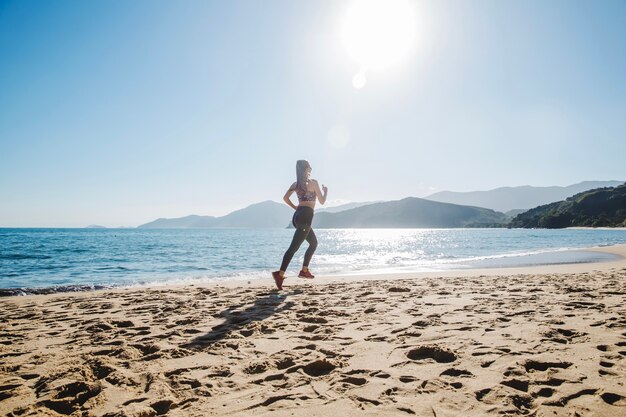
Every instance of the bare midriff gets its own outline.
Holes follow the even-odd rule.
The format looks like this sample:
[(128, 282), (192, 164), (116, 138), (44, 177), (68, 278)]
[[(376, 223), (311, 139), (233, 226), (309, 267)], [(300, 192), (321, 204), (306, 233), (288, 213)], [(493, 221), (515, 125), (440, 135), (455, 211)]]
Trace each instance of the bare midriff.
[(302, 206), (306, 207), (315, 208), (315, 200), (311, 201), (305, 201), (299, 202), (298, 207)]

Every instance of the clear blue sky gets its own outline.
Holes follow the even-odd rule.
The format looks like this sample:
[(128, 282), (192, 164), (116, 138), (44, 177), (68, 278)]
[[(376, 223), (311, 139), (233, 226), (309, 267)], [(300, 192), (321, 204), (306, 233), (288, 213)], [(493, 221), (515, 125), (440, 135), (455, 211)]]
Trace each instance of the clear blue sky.
[[(267, 199), (279, 201), (293, 179), (296, 159), (310, 159), (314, 177), (329, 186), (330, 200), (353, 201), (387, 200), (427, 195), (440, 190), (470, 191), (520, 185), (567, 185), (585, 180), (626, 180), (626, 1), (414, 1), (417, 39), (403, 60), (390, 68), (369, 72), (366, 87), (355, 90), (351, 81), (359, 66), (344, 49), (339, 33), (349, 2), (332, 1), (63, 1), (0, 1), (0, 226), (134, 226), (161, 217), (177, 217), (190, 214), (219, 215)], [(350, 133), (348, 145), (337, 148), (329, 140), (329, 132), (338, 126)]]

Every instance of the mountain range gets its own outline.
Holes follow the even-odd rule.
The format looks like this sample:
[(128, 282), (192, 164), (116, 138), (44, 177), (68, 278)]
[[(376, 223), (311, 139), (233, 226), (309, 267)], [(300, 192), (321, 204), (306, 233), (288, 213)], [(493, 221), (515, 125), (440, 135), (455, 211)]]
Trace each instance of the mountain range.
[(227, 228), (232, 227), (249, 228), (268, 228), (285, 227), (288, 219), (293, 215), (293, 209), (284, 204), (282, 204), (272, 201), (267, 201), (254, 204), (221, 217), (192, 215), (180, 218), (169, 219), (161, 218), (151, 222), (138, 226), (140, 228)]
[[(138, 226), (138, 228), (228, 228), (232, 227), (247, 228), (275, 228), (288, 227), (289, 220), (293, 214), (293, 209), (284, 204), (268, 200), (264, 202), (254, 204), (221, 217), (193, 215), (173, 219), (161, 218), (151, 222)], [(372, 204), (371, 202), (353, 202), (342, 205), (328, 208), (316, 208), (316, 213), (319, 214), (326, 212), (333, 213)]]
[(464, 206), (446, 203), (442, 203), (414, 197), (409, 197), (401, 200), (375, 203), (334, 213), (316, 213), (313, 222), (313, 227), (318, 228), (441, 228), (482, 227), (506, 224), (507, 220), (505, 215), (486, 208)]
[[(413, 197), (400, 200), (359, 205), (339, 212), (317, 212), (314, 218), (313, 226), (319, 228), (384, 228), (407, 227), (421, 228), (472, 227), (499, 225), (506, 223), (506, 216), (489, 209), (461, 206), (452, 204), (435, 202)], [(174, 219), (161, 219), (139, 226), (139, 228), (227, 228), (231, 227), (250, 228), (280, 228), (289, 227), (293, 209), (283, 204), (270, 201), (255, 204), (221, 217), (193, 215)]]
[[(456, 204), (483, 207), (512, 215), (542, 205), (563, 200), (576, 194), (593, 189), (607, 187), (614, 187), (620, 185), (625, 181), (586, 181), (564, 187), (560, 186), (540, 187), (529, 186), (503, 187), (487, 191), (459, 192), (443, 191), (424, 197), (429, 200)], [(507, 213), (512, 210), (516, 210), (516, 213)]]
[[(510, 207), (519, 206), (531, 208), (534, 202), (547, 200), (554, 201), (562, 200), (575, 194), (578, 189), (588, 190), (597, 186), (608, 187), (622, 184), (618, 181), (588, 181), (566, 187), (505, 187), (492, 190), (467, 193), (444, 192), (431, 195), (425, 199), (413, 197), (392, 201), (351, 203), (326, 209), (319, 205), (314, 220), (314, 228), (362, 228), (405, 227), (409, 228), (484, 227), (505, 226), (510, 219), (526, 209), (517, 209), (505, 215), (492, 207), (500, 207), (504, 210)], [(221, 217), (192, 215), (180, 218), (168, 219), (162, 218), (139, 226), (139, 228), (280, 228), (289, 227), (293, 209), (284, 204), (270, 201), (254, 204)], [(436, 201), (436, 198), (469, 201), (465, 204)], [(558, 197), (570, 193), (564, 197)]]
[(325, 212), (334, 213), (338, 212), (371, 204), (383, 202), (384, 201), (373, 201), (369, 202), (353, 202), (331, 207), (327, 207), (321, 206), (315, 209), (316, 213), (320, 213)]

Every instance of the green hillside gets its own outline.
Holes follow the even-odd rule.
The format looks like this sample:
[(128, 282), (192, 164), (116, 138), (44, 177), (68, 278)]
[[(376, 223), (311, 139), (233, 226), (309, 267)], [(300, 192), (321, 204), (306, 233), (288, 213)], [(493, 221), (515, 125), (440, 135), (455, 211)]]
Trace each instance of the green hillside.
[(336, 213), (320, 213), (315, 215), (313, 225), (317, 228), (450, 228), (473, 227), (505, 227), (507, 218), (504, 214), (489, 209), (436, 202), (414, 197), (409, 197), (401, 200), (376, 203)]
[(577, 227), (626, 227), (626, 183), (616, 187), (595, 189), (577, 194), (563, 201), (540, 206), (517, 215), (510, 223), (510, 227), (517, 228), (554, 228)]

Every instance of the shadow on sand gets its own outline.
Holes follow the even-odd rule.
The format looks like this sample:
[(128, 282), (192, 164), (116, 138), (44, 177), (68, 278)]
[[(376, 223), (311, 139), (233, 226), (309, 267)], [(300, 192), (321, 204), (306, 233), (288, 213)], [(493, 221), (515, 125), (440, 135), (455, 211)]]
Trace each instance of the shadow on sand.
[[(266, 296), (257, 298), (254, 303), (243, 310), (238, 310), (242, 305), (238, 304), (222, 311), (219, 315), (225, 318), (224, 322), (213, 327), (209, 333), (195, 338), (191, 341), (183, 345), (184, 348), (195, 349), (201, 349), (211, 345), (221, 340), (230, 334), (239, 331), (243, 332), (244, 327), (253, 322), (261, 321), (277, 313), (291, 309), (294, 305), (292, 301), (287, 301), (288, 295), (293, 295), (303, 292), (297, 290), (286, 293), (271, 292)], [(246, 330), (252, 334), (253, 330)]]

